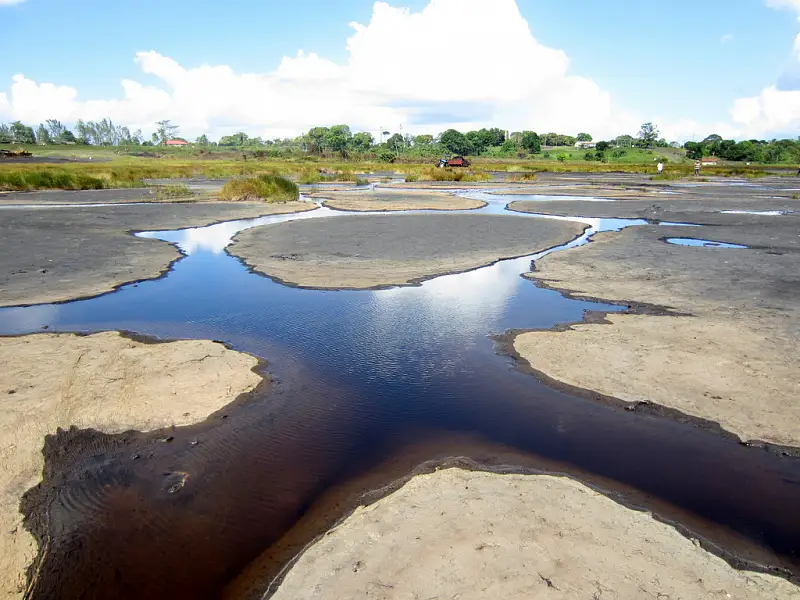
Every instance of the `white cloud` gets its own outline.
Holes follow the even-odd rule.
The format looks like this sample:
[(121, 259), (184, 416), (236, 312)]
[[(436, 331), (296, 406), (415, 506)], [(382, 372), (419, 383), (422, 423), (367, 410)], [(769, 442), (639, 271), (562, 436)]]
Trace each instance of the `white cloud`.
[[(765, 88), (756, 96), (741, 98), (735, 101), (730, 112), (733, 121), (739, 128), (741, 137), (760, 137), (766, 132), (795, 132), (800, 130), (800, 90), (792, 89), (787, 90), (779, 89), (775, 84)], [(800, 68), (800, 33), (795, 38), (793, 49), (792, 62), (795, 69)], [(786, 3), (800, 8), (800, 0), (782, 0)]]
[[(310, 52), (284, 58), (276, 70), (266, 73), (237, 73), (227, 66), (186, 67), (154, 51), (136, 53), (135, 62), (144, 73), (158, 77), (159, 86), (146, 86), (131, 80), (122, 81), (122, 97), (117, 99), (82, 100), (74, 87), (34, 81), (17, 74), (4, 104), (0, 96), (0, 113), (32, 123), (53, 117), (66, 121), (106, 118), (150, 131), (153, 121), (168, 117), (181, 125), (181, 133), (190, 137), (202, 133), (217, 135), (240, 129), (270, 137), (296, 134), (318, 124), (348, 123), (356, 128), (376, 131), (382, 126), (395, 132), (402, 123), (405, 131), (441, 131), (450, 126), (469, 127), (492, 126), (556, 130), (575, 133), (587, 129), (597, 136), (611, 136), (639, 124), (613, 108), (610, 95), (589, 79), (571, 74), (565, 52), (544, 46), (533, 37), (514, 0), (433, 0), (420, 13), (376, 2), (369, 24), (351, 23), (354, 33), (347, 41), (348, 61), (340, 65)], [(462, 40), (481, 37), (481, 44), (463, 47)]]
[(0, 6), (7, 5), (12, 5), (19, 4), (26, 1), (27, 0), (0, 0)]
[(798, 20), (800, 20), (800, 0), (765, 0), (766, 6), (777, 9), (782, 9), (784, 8), (793, 10), (798, 13)]
[[(181, 135), (191, 138), (205, 132), (213, 137), (239, 130), (267, 137), (293, 136), (315, 125), (347, 123), (356, 129), (376, 132), (382, 127), (395, 132), (402, 123), (406, 132), (440, 132), (451, 126), (464, 129), (492, 126), (573, 133), (589, 131), (598, 139), (636, 131), (641, 121), (657, 121), (667, 139), (681, 139), (696, 131), (727, 130), (736, 135), (732, 124), (703, 125), (684, 120), (672, 124), (648, 115), (633, 115), (616, 107), (610, 95), (591, 79), (571, 73), (569, 58), (562, 50), (546, 47), (535, 39), (514, 0), (432, 0), (419, 13), (376, 1), (369, 24), (352, 23), (353, 35), (347, 40), (348, 60), (340, 65), (316, 54), (299, 51), (295, 56), (283, 58), (276, 70), (262, 73), (237, 73), (226, 65), (186, 67), (155, 51), (136, 53), (135, 62), (142, 72), (159, 80), (155, 86), (124, 79), (120, 98), (82, 100), (75, 87), (38, 82), (15, 74), (9, 93), (0, 93), (0, 117), (37, 123), (53, 117), (69, 123), (76, 120), (105, 118), (150, 132), (156, 120), (167, 118), (181, 125)], [(735, 122), (748, 131), (785, 121), (770, 114), (777, 102), (759, 98), (759, 105), (737, 102)], [(464, 39), (480, 39), (480, 44), (463, 44)], [(769, 0), (795, 5), (799, 0)]]
[(720, 41), (723, 45), (730, 42), (734, 39), (734, 35), (731, 33), (727, 33), (722, 36), (721, 35)]

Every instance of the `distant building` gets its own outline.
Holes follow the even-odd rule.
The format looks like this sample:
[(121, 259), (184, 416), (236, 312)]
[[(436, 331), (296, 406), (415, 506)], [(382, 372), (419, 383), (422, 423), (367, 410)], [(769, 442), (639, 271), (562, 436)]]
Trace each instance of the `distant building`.
[(595, 148), (596, 146), (596, 142), (588, 141), (578, 141), (574, 143), (575, 148), (582, 149), (588, 149)]
[(172, 139), (166, 140), (165, 145), (170, 146), (185, 146), (190, 144), (185, 140), (180, 138), (176, 138)]
[(701, 163), (702, 161), (702, 166), (713, 166), (718, 165), (719, 161), (718, 157), (712, 156), (708, 157), (702, 158)]

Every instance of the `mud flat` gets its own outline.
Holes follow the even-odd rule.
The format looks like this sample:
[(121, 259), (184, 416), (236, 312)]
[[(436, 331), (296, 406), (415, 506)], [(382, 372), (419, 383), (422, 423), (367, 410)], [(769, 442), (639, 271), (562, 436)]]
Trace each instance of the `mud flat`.
[(179, 251), (168, 243), (134, 237), (132, 231), (200, 226), (226, 220), (247, 218), (314, 209), (315, 205), (305, 202), (294, 202), (282, 204), (250, 203), (203, 203), (197, 204), (165, 203), (130, 206), (6, 209), (0, 216), (0, 306), (55, 302), (106, 293), (125, 283), (158, 277), (166, 271), (172, 262), (180, 257)]
[[(697, 205), (686, 203), (680, 213), (714, 226), (691, 228), (643, 226), (597, 236), (589, 245), (551, 255), (537, 262), (534, 277), (545, 285), (582, 296), (638, 304), (645, 314), (609, 315), (606, 323), (583, 323), (561, 331), (537, 331), (518, 334), (513, 347), (532, 368), (553, 382), (635, 403), (652, 403), (718, 424), (744, 441), (761, 441), (785, 447), (794, 454), (800, 443), (800, 322), (797, 317), (800, 294), (800, 215), (768, 216), (712, 213), (720, 198)], [(550, 207), (562, 214), (595, 210), (610, 216), (636, 216), (638, 203), (617, 203), (610, 207)], [(749, 249), (727, 249), (678, 246), (663, 242), (667, 237), (693, 237), (746, 245)], [(514, 203), (513, 209), (540, 212), (542, 203)], [(679, 212), (661, 210), (672, 220)], [(662, 316), (665, 310), (684, 316)]]
[(256, 271), (289, 284), (303, 287), (363, 289), (411, 283), (441, 274), (467, 271), (503, 258), (521, 256), (567, 242), (585, 229), (581, 224), (504, 216), (435, 215), (355, 216), (344, 218), (307, 220), (257, 227), (237, 235), (228, 251)]
[(286, 575), (273, 597), (277, 600), (300, 598), (348, 598), (362, 596), (381, 598), (650, 598), (800, 598), (800, 588), (775, 576), (737, 570), (649, 514), (627, 508), (588, 487), (569, 478), (546, 475), (503, 475), (449, 469), (414, 477), (399, 490), (369, 506), (362, 507), (306, 549)]
[(485, 202), (460, 197), (450, 194), (438, 192), (428, 192), (385, 189), (379, 188), (373, 191), (355, 192), (331, 192), (327, 191), (314, 193), (312, 197), (324, 199), (324, 205), (334, 209), (352, 211), (387, 211), (410, 210), (461, 210), (476, 209), (485, 206)]
[(257, 386), (263, 378), (254, 371), (259, 361), (252, 356), (227, 349), (221, 344), (209, 341), (184, 341), (161, 343), (145, 343), (128, 339), (115, 331), (85, 336), (66, 334), (41, 334), (12, 338), (0, 338), (0, 405), (0, 444), (3, 466), (0, 470), (0, 596), (21, 598), (26, 588), (26, 569), (38, 551), (36, 541), (23, 526), (19, 506), (23, 493), (41, 481), (44, 462), (42, 451), (45, 436), (73, 426), (112, 433), (134, 430), (151, 430), (199, 422)]

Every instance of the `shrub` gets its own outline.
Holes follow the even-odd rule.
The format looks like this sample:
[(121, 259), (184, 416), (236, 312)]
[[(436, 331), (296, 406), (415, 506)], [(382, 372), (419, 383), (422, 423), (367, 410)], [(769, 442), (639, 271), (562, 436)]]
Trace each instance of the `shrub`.
[(514, 177), (509, 178), (509, 181), (535, 181), (537, 178), (535, 173), (521, 173), (523, 174), (512, 176)]
[(193, 193), (188, 186), (180, 184), (173, 185), (164, 185), (156, 187), (156, 197), (160, 200), (170, 200), (178, 198), (187, 198), (193, 196)]
[(280, 176), (269, 174), (262, 174), (253, 177), (239, 178), (227, 182), (218, 195), (220, 199), (232, 201), (252, 201), (261, 200), (269, 202), (285, 202), (299, 199), (299, 187), (293, 182)]
[(560, 153), (556, 156), (556, 160), (559, 162), (564, 163), (567, 159), (567, 155), (564, 153)]
[(378, 161), (385, 163), (391, 163), (395, 162), (396, 158), (396, 154), (392, 152), (386, 151), (381, 151), (377, 156)]

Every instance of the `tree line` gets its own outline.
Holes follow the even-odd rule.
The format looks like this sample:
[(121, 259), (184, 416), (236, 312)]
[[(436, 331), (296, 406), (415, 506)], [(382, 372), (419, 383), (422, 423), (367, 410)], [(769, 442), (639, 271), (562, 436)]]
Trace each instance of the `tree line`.
[(687, 158), (694, 159), (700, 159), (713, 156), (724, 160), (733, 161), (776, 163), (785, 162), (800, 163), (800, 136), (796, 140), (786, 139), (769, 141), (753, 139), (738, 142), (734, 140), (726, 140), (717, 134), (713, 134), (698, 142), (686, 142), (684, 146)]
[[(449, 154), (504, 158), (540, 154), (544, 148), (573, 146), (578, 142), (594, 143), (592, 135), (583, 131), (575, 135), (526, 131), (510, 132), (497, 128), (485, 128), (464, 132), (451, 128), (436, 136), (429, 134), (410, 135), (381, 130), (378, 141), (370, 132), (353, 132), (347, 124), (326, 127), (314, 127), (294, 138), (267, 140), (240, 132), (224, 136), (214, 143), (204, 133), (193, 142), (194, 146), (252, 150), (264, 156), (278, 157), (302, 154), (347, 156), (368, 154), (379, 160), (390, 162), (401, 156), (412, 158), (425, 158)], [(148, 140), (139, 128), (132, 132), (128, 127), (116, 125), (109, 119), (94, 121), (77, 120), (72, 131), (56, 119), (49, 119), (35, 128), (17, 121), (9, 124), (0, 124), (0, 143), (39, 144), (79, 144), (103, 146), (151, 146), (165, 143), (178, 136), (179, 126), (168, 120), (158, 121)], [(686, 142), (683, 146), (689, 159), (716, 156), (723, 160), (772, 163), (787, 162), (800, 162), (800, 140), (749, 140), (738, 142), (713, 134), (699, 142)], [(611, 139), (595, 142), (595, 152), (586, 152), (585, 160), (608, 161), (607, 151), (611, 151), (611, 158), (622, 156), (627, 148), (681, 147), (676, 142), (670, 144), (661, 136), (657, 126), (649, 122), (643, 124), (636, 136), (624, 134)], [(566, 156), (562, 154), (557, 159), (565, 160)]]
[(77, 119), (72, 131), (58, 120), (49, 119), (39, 125), (36, 129), (19, 121), (8, 124), (0, 123), (0, 143), (35, 144), (45, 145), (52, 144), (76, 144), (106, 146), (133, 146), (163, 143), (177, 135), (178, 127), (167, 120), (157, 122), (155, 131), (149, 140), (145, 139), (140, 128), (132, 132), (127, 126), (116, 125), (109, 119), (105, 118), (99, 121)]

